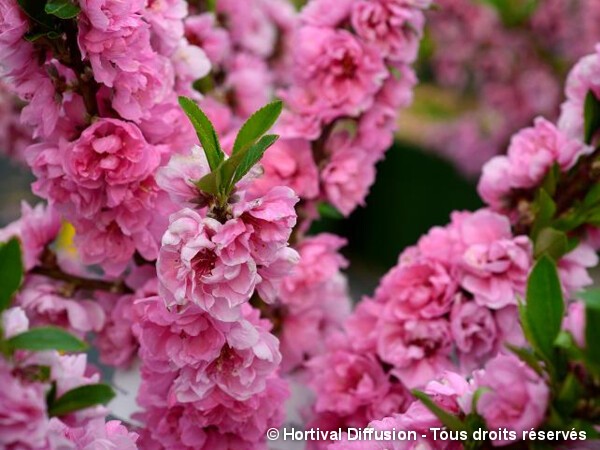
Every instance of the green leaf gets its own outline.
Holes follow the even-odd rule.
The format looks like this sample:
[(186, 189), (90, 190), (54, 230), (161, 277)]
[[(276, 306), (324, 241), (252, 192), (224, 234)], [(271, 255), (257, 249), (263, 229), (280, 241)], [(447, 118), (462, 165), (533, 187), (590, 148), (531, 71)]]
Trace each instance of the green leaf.
[(584, 140), (586, 144), (591, 144), (594, 135), (600, 127), (600, 101), (596, 97), (594, 93), (590, 89), (586, 96), (584, 106)]
[(48, 30), (57, 30), (58, 26), (58, 21), (56, 17), (48, 14), (45, 11), (45, 2), (41, 0), (18, 0), (19, 7), (28, 17), (38, 25)]
[(258, 142), (250, 147), (246, 151), (242, 150), (232, 157), (233, 160), (239, 155), (243, 155), (235, 171), (233, 179), (233, 184), (234, 184), (241, 180), (263, 156), (266, 150), (274, 144), (279, 139), (279, 135), (266, 135), (261, 137)]
[(62, 416), (86, 408), (101, 404), (106, 404), (115, 397), (115, 393), (111, 387), (105, 384), (90, 384), (77, 387), (65, 393), (51, 404), (48, 411), (50, 417)]
[(282, 111), (283, 105), (282, 101), (275, 101), (268, 104), (254, 113), (244, 124), (240, 130), (233, 145), (232, 156), (240, 152), (243, 152), (253, 146), (275, 123)]
[(0, 272), (2, 275), (0, 285), (0, 312), (10, 307), (12, 299), (18, 290), (22, 282), (23, 274), (22, 255), (19, 241), (17, 238), (13, 238), (0, 246)]
[(534, 255), (536, 259), (544, 255), (546, 255), (555, 260), (557, 260), (566, 253), (569, 246), (568, 236), (563, 232), (547, 226), (540, 231), (535, 241), (534, 250)]
[(534, 205), (536, 213), (536, 217), (532, 228), (531, 237), (535, 241), (542, 229), (549, 226), (553, 217), (556, 212), (556, 205), (551, 196), (547, 193), (545, 189), (539, 189)]
[(212, 171), (215, 171), (224, 160), (225, 156), (222, 150), (215, 130), (213, 125), (204, 113), (193, 100), (185, 97), (179, 97), (179, 103), (194, 127), (200, 142), (206, 155), (207, 160)]
[(450, 413), (436, 404), (426, 393), (418, 390), (411, 390), (412, 394), (426, 406), (447, 428), (453, 431), (458, 431), (465, 430), (465, 426), (461, 420), (456, 416)]
[(86, 344), (77, 338), (60, 328), (54, 327), (42, 327), (38, 328), (34, 328), (26, 332), (14, 336), (7, 341), (8, 345), (13, 349), (17, 349), (35, 351), (56, 350), (60, 351), (73, 352), (83, 351), (87, 348)]
[(45, 12), (49, 14), (65, 20), (75, 18), (81, 11), (80, 7), (69, 0), (48, 0), (45, 6)]
[(317, 206), (318, 214), (319, 212), (320, 217), (332, 219), (339, 220), (344, 218), (343, 214), (337, 210), (334, 206), (329, 203), (325, 202), (320, 202)]
[(557, 163), (554, 163), (542, 181), (542, 188), (549, 196), (553, 196), (555, 194), (561, 172), (560, 167)]
[(593, 185), (587, 193), (584, 199), (583, 203), (584, 207), (588, 207), (588, 208), (596, 205), (600, 203), (600, 183), (598, 183)]
[(578, 402), (584, 391), (583, 387), (573, 372), (569, 372), (561, 386), (556, 399), (556, 407), (563, 417), (568, 417), (574, 412)]
[(241, 180), (262, 157), (267, 149), (277, 141), (278, 135), (265, 135), (258, 142), (251, 147), (234, 154), (223, 163), (220, 173), (222, 177), (224, 189), (222, 191), (224, 198), (228, 197), (236, 183)]
[(560, 283), (554, 262), (546, 256), (542, 256), (533, 269), (528, 279), (525, 312), (528, 327), (533, 347), (550, 362), (554, 359), (554, 343), (560, 331), (564, 313), (564, 303)]
[(206, 175), (196, 182), (196, 186), (202, 191), (208, 194), (214, 195), (215, 196), (219, 196), (220, 192), (219, 187), (219, 183), (217, 175), (218, 170), (210, 173)]

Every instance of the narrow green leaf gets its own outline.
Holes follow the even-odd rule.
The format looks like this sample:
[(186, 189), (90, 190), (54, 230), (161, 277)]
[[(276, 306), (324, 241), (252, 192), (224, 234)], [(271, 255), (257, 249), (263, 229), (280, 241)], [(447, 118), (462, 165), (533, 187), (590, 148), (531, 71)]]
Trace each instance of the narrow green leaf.
[(549, 361), (553, 361), (554, 343), (560, 331), (564, 313), (564, 303), (560, 283), (554, 262), (546, 256), (542, 256), (533, 269), (528, 279), (525, 312), (530, 335), (533, 341), (531, 343), (535, 349)]
[(334, 206), (329, 203), (325, 202), (320, 202), (317, 206), (318, 214), (319, 212), (320, 217), (338, 220), (344, 218), (343, 214), (337, 210)]
[(206, 175), (196, 182), (196, 186), (202, 191), (206, 193), (211, 195), (218, 196), (220, 192), (219, 190), (219, 186), (217, 178), (217, 171), (214, 171)]
[(564, 232), (549, 227), (545, 227), (540, 231), (535, 241), (534, 250), (534, 255), (536, 259), (544, 255), (546, 255), (555, 260), (557, 260), (565, 254), (569, 246), (568, 237)]
[(50, 417), (62, 416), (86, 408), (101, 404), (106, 404), (115, 397), (115, 393), (111, 387), (105, 384), (90, 384), (77, 387), (65, 393), (54, 401), (49, 408), (48, 412)]
[(569, 372), (566, 377), (558, 393), (556, 400), (556, 407), (563, 417), (568, 417), (573, 413), (580, 398), (584, 393), (583, 387), (573, 372)]
[(7, 341), (8, 345), (13, 349), (17, 349), (35, 351), (56, 350), (60, 351), (75, 352), (86, 350), (87, 345), (77, 338), (60, 328), (54, 327), (42, 327), (36, 328), (14, 336)]
[(549, 226), (553, 217), (556, 212), (556, 205), (552, 197), (548, 194), (546, 190), (542, 188), (539, 190), (534, 203), (535, 215), (535, 220), (532, 227), (531, 236), (534, 242), (542, 229)]
[(52, 15), (64, 20), (75, 18), (81, 11), (80, 7), (69, 0), (48, 0), (45, 6), (45, 13)]
[(179, 97), (179, 103), (193, 125), (206, 156), (207, 160), (212, 171), (216, 170), (225, 158), (224, 152), (222, 150), (215, 130), (213, 125), (204, 113), (193, 100), (185, 97)]
[(244, 124), (241, 128), (237, 136), (233, 146), (232, 155), (243, 152), (253, 146), (275, 123), (282, 111), (283, 105), (282, 101), (276, 101), (268, 104), (254, 113)]
[(598, 183), (593, 185), (587, 193), (584, 199), (583, 203), (584, 207), (588, 208), (596, 205), (600, 203), (600, 183)]
[(465, 430), (465, 426), (458, 417), (450, 413), (436, 404), (426, 393), (418, 390), (411, 390), (412, 394), (426, 406), (447, 428), (453, 431), (458, 431)]
[(233, 160), (239, 155), (243, 155), (235, 171), (233, 179), (233, 184), (234, 184), (241, 180), (262, 158), (266, 150), (274, 144), (279, 139), (279, 135), (265, 135), (259, 139), (259, 141), (246, 150), (242, 150), (232, 157)]
[(18, 238), (13, 238), (5, 243), (0, 245), (0, 271), (1, 275), (0, 288), (0, 312), (10, 307), (12, 299), (18, 290), (22, 282), (23, 276), (22, 254), (20, 244)]
[(593, 92), (589, 90), (586, 96), (584, 106), (584, 139), (586, 144), (591, 144), (594, 135), (600, 127), (600, 102)]

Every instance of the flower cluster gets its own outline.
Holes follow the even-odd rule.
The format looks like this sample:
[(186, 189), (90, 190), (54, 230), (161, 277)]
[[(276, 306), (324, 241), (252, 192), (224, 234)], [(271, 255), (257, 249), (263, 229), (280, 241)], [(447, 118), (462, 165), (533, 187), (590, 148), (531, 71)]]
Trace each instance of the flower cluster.
[[(183, 17), (186, 11), (184, 2), (166, 2), (162, 10), (137, 1), (124, 6), (117, 2), (83, 1), (74, 34), (65, 24), (67, 39), (47, 48), (47, 38), (28, 43), (23, 38), (30, 25), (16, 2), (8, 1), (3, 3), (2, 46), (10, 56), (5, 62), (6, 76), (18, 95), (30, 103), (22, 111), (22, 120), (34, 127), (34, 136), (42, 141), (25, 149), (25, 156), (38, 180), (34, 184), (34, 192), (45, 198), (66, 218), (75, 225), (79, 250), (85, 263), (102, 265), (108, 274), (119, 275), (136, 252), (148, 260), (156, 259), (165, 216), (170, 212), (169, 205), (154, 180), (153, 175), (163, 156), (191, 145), (193, 137), (177, 104), (176, 81), (184, 79), (185, 64), (174, 62), (182, 47), (191, 47), (183, 37)], [(211, 67), (201, 49), (194, 47), (188, 58), (199, 77)], [(176, 41), (176, 47), (168, 46), (169, 39)], [(178, 22), (180, 30), (168, 25)], [(161, 33), (161, 29), (169, 29), (171, 34)], [(173, 14), (171, 8), (178, 10), (179, 14)]]
[(153, 443), (167, 449), (175, 448), (196, 449), (230, 448), (251, 449), (264, 438), (265, 431), (270, 427), (279, 426), (283, 418), (281, 408), (288, 393), (286, 385), (277, 373), (281, 359), (276, 338), (269, 333), (270, 322), (259, 318), (259, 313), (248, 305), (241, 307), (241, 319), (235, 322), (222, 322), (212, 317), (195, 304), (178, 311), (169, 311), (159, 297), (153, 296), (136, 301), (134, 309), (139, 318), (134, 326), (134, 331), (140, 343), (140, 355), (144, 363), (142, 370), (142, 384), (137, 399), (144, 411), (141, 416), (146, 426), (143, 440), (150, 449)]
[[(290, 86), (280, 92), (288, 108), (277, 128), (282, 137), (279, 153), (274, 152), (265, 164), (265, 179), (288, 179), (292, 184), (303, 182), (302, 199), (310, 203), (326, 200), (347, 217), (357, 206), (362, 205), (375, 176), (375, 166), (391, 143), (396, 126), (398, 110), (411, 102), (411, 89), (417, 80), (410, 66), (415, 60), (424, 22), (423, 10), (430, 2), (408, 2), (393, 0), (371, 0), (341, 1), (333, 7), (326, 0), (312, 0), (300, 12), (299, 23), (294, 32), (293, 65)], [(300, 149), (292, 155), (286, 148), (293, 147)]]
[[(104, 422), (105, 408), (96, 407), (56, 417), (47, 408), (47, 398), (51, 395), (59, 397), (73, 388), (97, 382), (99, 374), (93, 372), (87, 364), (85, 354), (64, 355), (56, 351), (34, 352), (19, 351), (12, 360), (0, 360), (0, 377), (3, 387), (0, 397), (2, 406), (0, 426), (0, 445), (4, 448), (46, 449), (51, 448), (71, 449), (91, 447), (95, 445), (110, 445), (125, 449), (135, 449), (138, 435), (129, 431), (117, 421)], [(2, 338), (7, 339), (26, 332), (29, 327), (29, 321), (23, 309), (16, 307), (3, 311), (1, 326), (3, 333)]]
[[(545, 381), (528, 366), (513, 355), (499, 355), (487, 363), (484, 368), (474, 372), (471, 382), (467, 382), (461, 375), (449, 371), (429, 382), (424, 390), (437, 405), (452, 414), (463, 415), (475, 412), (483, 418), (490, 430), (507, 429), (514, 433), (515, 438), (511, 440), (499, 438), (493, 440), (493, 445), (504, 445), (517, 440), (516, 436), (521, 436), (523, 431), (527, 431), (540, 425), (544, 417), (549, 399), (549, 391)], [(391, 448), (395, 450), (406, 450), (416, 448), (421, 445), (425, 448), (440, 450), (453, 450), (463, 448), (457, 439), (450, 440), (436, 439), (431, 429), (436, 428), (442, 429), (444, 425), (436, 416), (419, 401), (414, 401), (403, 414), (395, 414), (372, 422), (368, 425), (379, 432), (394, 430), (417, 433), (417, 440), (408, 442), (394, 441)], [(329, 450), (377, 450), (388, 444), (374, 441), (358, 441), (343, 441), (329, 446)], [(482, 393), (477, 402), (476, 411), (472, 411), (472, 400), (478, 390)]]
[[(568, 67), (594, 48), (599, 33), (598, 20), (600, 9), (594, 0), (571, 1), (553, 0), (540, 2), (528, 11), (526, 7), (505, 3), (490, 4), (469, 0), (439, 0), (437, 9), (427, 14), (433, 52), (422, 61), (433, 76), (432, 84), (440, 85), (456, 95), (451, 116), (438, 120), (411, 131), (410, 136), (451, 160), (466, 174), (476, 176), (490, 157), (504, 152), (507, 142), (513, 134), (530, 123), (534, 117), (541, 115), (552, 120), (556, 119), (561, 99), (561, 87)], [(421, 100), (444, 103), (424, 92)]]

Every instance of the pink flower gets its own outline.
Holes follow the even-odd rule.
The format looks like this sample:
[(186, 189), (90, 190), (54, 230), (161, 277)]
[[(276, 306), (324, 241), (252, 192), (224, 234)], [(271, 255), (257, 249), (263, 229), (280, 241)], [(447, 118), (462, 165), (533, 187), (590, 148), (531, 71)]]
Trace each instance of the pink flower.
[(387, 0), (377, 0), (373, 1), (361, 0), (352, 4), (352, 25), (357, 34), (367, 42), (376, 46), (386, 56), (393, 60), (397, 60), (407, 63), (412, 63), (416, 58), (425, 20), (422, 11), (401, 3)]
[(203, 149), (198, 146), (194, 146), (186, 154), (176, 154), (171, 157), (168, 164), (158, 169), (156, 176), (156, 182), (162, 189), (166, 191), (174, 202), (182, 206), (204, 206), (206, 199), (200, 190), (196, 187), (195, 183), (211, 171), (207, 161)]
[(4, 448), (41, 448), (45, 445), (48, 420), (46, 412), (46, 402), (45, 398), (47, 386), (40, 383), (24, 383), (11, 374), (11, 369), (4, 360), (0, 360), (0, 382), (3, 387), (0, 391), (0, 430), (0, 446)]
[(0, 323), (3, 331), (3, 338), (8, 339), (16, 335), (27, 331), (29, 327), (29, 320), (24, 310), (20, 307), (13, 307), (3, 311), (1, 315), (1, 319)]
[(387, 395), (391, 388), (389, 380), (380, 363), (374, 355), (357, 353), (348, 348), (348, 344), (342, 343), (326, 353), (310, 360), (307, 365), (312, 374), (310, 383), (317, 395), (314, 409), (318, 412), (334, 412), (340, 415), (349, 415), (355, 413), (360, 407), (375, 405)]
[(289, 187), (279, 186), (273, 188), (261, 197), (250, 198), (235, 205), (233, 211), (253, 232), (249, 242), (252, 255), (259, 265), (268, 265), (279, 257), (278, 252), (282, 249), (286, 248), (292, 229), (296, 224), (297, 217), (294, 207), (298, 200), (296, 194)]
[(537, 118), (533, 127), (522, 130), (514, 136), (508, 149), (508, 159), (510, 164), (509, 179), (510, 185), (515, 188), (530, 188), (539, 184), (552, 165), (556, 162), (564, 170), (570, 169), (575, 163), (580, 155), (589, 153), (593, 150), (583, 145), (578, 141), (569, 138), (564, 135), (550, 122), (542, 118)]
[[(138, 449), (137, 443), (139, 436), (136, 432), (130, 432), (119, 420), (112, 420), (105, 423), (104, 419), (100, 418), (90, 421), (82, 427), (71, 428), (63, 426), (60, 431), (56, 429), (52, 431), (61, 434), (79, 449), (114, 448), (121, 450), (134, 450)], [(59, 426), (54, 427), (59, 429)]]
[(304, 83), (309, 90), (320, 95), (328, 104), (328, 111), (324, 111), (323, 115), (331, 119), (344, 115), (355, 116), (369, 108), (373, 103), (374, 96), (381, 87), (387, 74), (380, 54), (374, 48), (361, 44), (349, 31), (305, 26), (298, 31), (297, 41), (298, 45), (295, 49), (295, 62), (296, 74), (300, 83)]
[(576, 301), (569, 304), (566, 316), (563, 323), (563, 329), (571, 333), (577, 345), (581, 348), (585, 348), (585, 335), (586, 325), (585, 304), (580, 301)]
[(413, 319), (399, 322), (385, 321), (379, 325), (379, 333), (377, 347), (377, 352), (380, 358), (394, 366), (392, 373), (410, 388), (423, 386), (439, 372), (450, 368), (449, 356), (451, 351), (451, 342), (450, 327), (446, 319), (421, 320)]
[(133, 73), (139, 69), (143, 62), (147, 61), (155, 55), (150, 45), (150, 33), (149, 26), (139, 15), (129, 17), (127, 26), (120, 27), (115, 31), (108, 31), (95, 28), (83, 18), (79, 23), (78, 43), (83, 57), (89, 57), (95, 80), (112, 88), (116, 76), (121, 72), (128, 72)]
[(17, 298), (18, 303), (28, 314), (33, 325), (55, 325), (69, 329), (79, 335), (84, 336), (87, 332), (100, 331), (105, 324), (105, 315), (103, 310), (96, 301), (80, 298), (69, 298), (60, 293), (66, 289), (64, 285), (49, 278), (33, 275), (28, 277)]
[(488, 245), (482, 244), (476, 244), (469, 247), (463, 256), (462, 268), (465, 272), (461, 280), (461, 286), (473, 294), (476, 302), (483, 306), (496, 309), (509, 305), (515, 305), (517, 301), (516, 296), (524, 293), (528, 273), (532, 265), (532, 244), (527, 236), (519, 236), (511, 240), (499, 240)]
[(261, 2), (254, 2), (247, 8), (240, 8), (236, 0), (220, 0), (217, 5), (216, 13), (225, 16), (228, 23), (228, 29), (232, 42), (248, 53), (255, 54), (260, 57), (265, 58), (273, 54), (277, 40), (277, 27), (269, 17), (265, 8)]
[(157, 149), (147, 143), (139, 129), (133, 124), (114, 119), (103, 119), (98, 120), (85, 130), (78, 140), (63, 147), (62, 152), (64, 169), (67, 175), (79, 185), (88, 189), (100, 189), (106, 191), (107, 201), (107, 206), (115, 206), (122, 202), (129, 188), (132, 183), (140, 182), (153, 173), (160, 163), (160, 155)]
[(573, 68), (569, 74), (566, 83), (566, 100), (561, 107), (561, 113), (558, 123), (559, 129), (565, 133), (568, 137), (582, 140), (584, 136), (584, 105), (587, 94), (591, 90), (597, 98), (600, 98), (600, 82), (598, 77), (600, 73), (600, 55), (596, 47), (596, 52), (590, 55), (583, 57)]
[(450, 311), (452, 299), (456, 289), (456, 283), (440, 263), (417, 257), (416, 261), (411, 263), (398, 265), (385, 275), (375, 293), (375, 301), (385, 303), (385, 314), (401, 319), (407, 319), (419, 317), (426, 318), (433, 318), (441, 316)]
[(461, 361), (466, 369), (474, 369), (482, 358), (487, 355), (495, 349), (497, 336), (497, 329), (493, 314), (489, 309), (479, 305), (474, 302), (464, 300), (462, 296), (454, 302), (450, 318), (450, 327), (453, 339), (460, 353)]
[(333, 4), (325, 0), (313, 0), (304, 7), (301, 14), (301, 20), (307, 24), (315, 26), (334, 28), (349, 19), (353, 3), (353, 0), (341, 0), (337, 1)]
[(114, 93), (111, 106), (124, 118), (139, 123), (141, 119), (150, 117), (152, 107), (165, 101), (172, 95), (174, 82), (174, 71), (172, 66), (166, 58), (157, 56), (141, 64), (135, 72), (118, 72), (114, 80)]
[(300, 262), (292, 273), (284, 279), (281, 288), (280, 296), (283, 303), (291, 307), (309, 307), (321, 300), (320, 287), (332, 280), (341, 269), (348, 267), (348, 261), (338, 253), (340, 248), (346, 244), (346, 240), (335, 235), (327, 233), (323, 233), (303, 239), (297, 247), (300, 257)]
[(185, 35), (190, 43), (203, 49), (213, 65), (220, 66), (224, 61), (228, 60), (231, 52), (231, 44), (228, 33), (225, 29), (219, 28), (216, 25), (215, 15), (210, 12), (185, 18)]
[(140, 0), (136, 0), (125, 3), (113, 0), (82, 0), (80, 5), (84, 14), (87, 16), (93, 26), (99, 30), (108, 31), (117, 31), (122, 28), (136, 24), (136, 13), (139, 13), (144, 6), (144, 1)]
[(171, 56), (179, 45), (184, 35), (184, 27), (183, 20), (188, 14), (188, 7), (187, 2), (180, 0), (153, 0), (143, 11), (143, 18), (150, 24), (152, 31), (152, 45), (155, 50), (162, 55)]
[[(549, 389), (545, 381), (523, 362), (513, 355), (500, 355), (488, 362), (483, 370), (474, 373), (474, 379), (477, 387), (484, 387), (489, 389), (484, 390), (476, 406), (478, 413), (484, 418), (489, 429), (505, 428), (516, 432), (517, 436), (521, 436), (522, 432), (531, 428), (537, 428), (542, 422), (546, 414), (549, 400)], [(511, 441), (497, 440), (494, 445), (508, 445)]]
[(363, 149), (357, 148), (349, 148), (335, 151), (327, 165), (323, 170), (321, 174), (323, 185), (327, 199), (343, 214), (347, 216), (359, 205), (364, 206), (368, 190), (373, 183), (375, 178), (375, 171), (374, 164)]
[(510, 186), (507, 182), (511, 168), (511, 164), (506, 156), (502, 155), (491, 158), (483, 167), (482, 172), (477, 189), (480, 196), (491, 208), (497, 211), (505, 210), (508, 205), (506, 203), (506, 198), (510, 190)]
[(135, 317), (133, 310), (134, 297), (130, 295), (127, 295), (116, 298), (113, 295), (96, 293), (97, 299), (102, 307), (107, 318), (106, 323), (102, 330), (97, 334), (95, 343), (100, 354), (100, 359), (102, 363), (112, 366), (122, 368), (127, 368), (130, 364), (137, 354), (138, 346), (137, 340), (133, 334), (132, 327)]
[(254, 181), (252, 188), (261, 194), (276, 186), (289, 186), (300, 197), (304, 199), (313, 199), (319, 194), (318, 175), (318, 170), (313, 157), (310, 143), (303, 139), (279, 139), (265, 154), (261, 162), (264, 171), (263, 175)]
[(61, 224), (60, 219), (54, 208), (50, 206), (46, 206), (41, 203), (32, 208), (24, 200), (21, 204), (21, 218), (17, 221), (0, 230), (0, 242), (6, 241), (12, 237), (18, 237), (20, 241), (23, 254), (23, 262), (25, 269), (30, 270), (40, 263), (40, 259), (47, 245), (53, 242), (58, 234)]
[(588, 270), (598, 265), (599, 260), (596, 252), (590, 244), (584, 242), (579, 245), (573, 250), (561, 258), (558, 262), (557, 267), (564, 293), (568, 296), (594, 283), (588, 272)]
[(225, 83), (225, 87), (229, 89), (234, 97), (235, 111), (242, 117), (248, 117), (264, 105), (269, 102), (273, 95), (271, 86), (273, 82), (271, 74), (266, 64), (261, 58), (248, 54), (240, 53), (234, 57), (228, 66), (228, 73)]

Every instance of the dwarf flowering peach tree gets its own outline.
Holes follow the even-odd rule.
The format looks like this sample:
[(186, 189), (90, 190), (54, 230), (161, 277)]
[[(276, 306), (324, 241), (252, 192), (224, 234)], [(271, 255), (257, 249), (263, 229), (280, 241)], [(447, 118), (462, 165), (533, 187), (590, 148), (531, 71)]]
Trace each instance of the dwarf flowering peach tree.
[[(580, 59), (568, 77), (562, 113), (557, 123), (541, 118), (512, 137), (506, 153), (487, 162), (478, 187), (485, 209), (453, 212), (449, 224), (431, 230), (403, 252), (372, 295), (351, 307), (344, 270), (349, 264), (340, 252), (346, 240), (331, 233), (310, 234), (311, 224), (323, 215), (347, 216), (363, 203), (375, 176), (375, 167), (392, 143), (400, 109), (410, 103), (416, 79), (413, 69), (430, 0), (310, 0), (298, 11), (287, 0), (213, 1), (153, 0), (0, 0), (0, 48), (2, 75), (2, 126), (11, 130), (10, 155), (33, 171), (33, 192), (46, 201), (33, 207), (23, 202), (21, 218), (0, 231), (0, 447), (8, 449), (267, 449), (267, 430), (283, 425), (291, 380), (301, 381), (312, 394), (304, 418), (306, 428), (340, 432), (306, 444), (310, 449), (370, 449), (599, 448), (600, 415), (600, 294), (590, 287), (600, 245), (600, 51)], [(116, 393), (97, 366), (134, 370), (140, 379), (135, 415), (117, 420), (110, 403)], [(355, 440), (346, 430), (413, 431), (415, 439)], [(99, 364), (89, 362), (86, 348), (92, 347)]]

